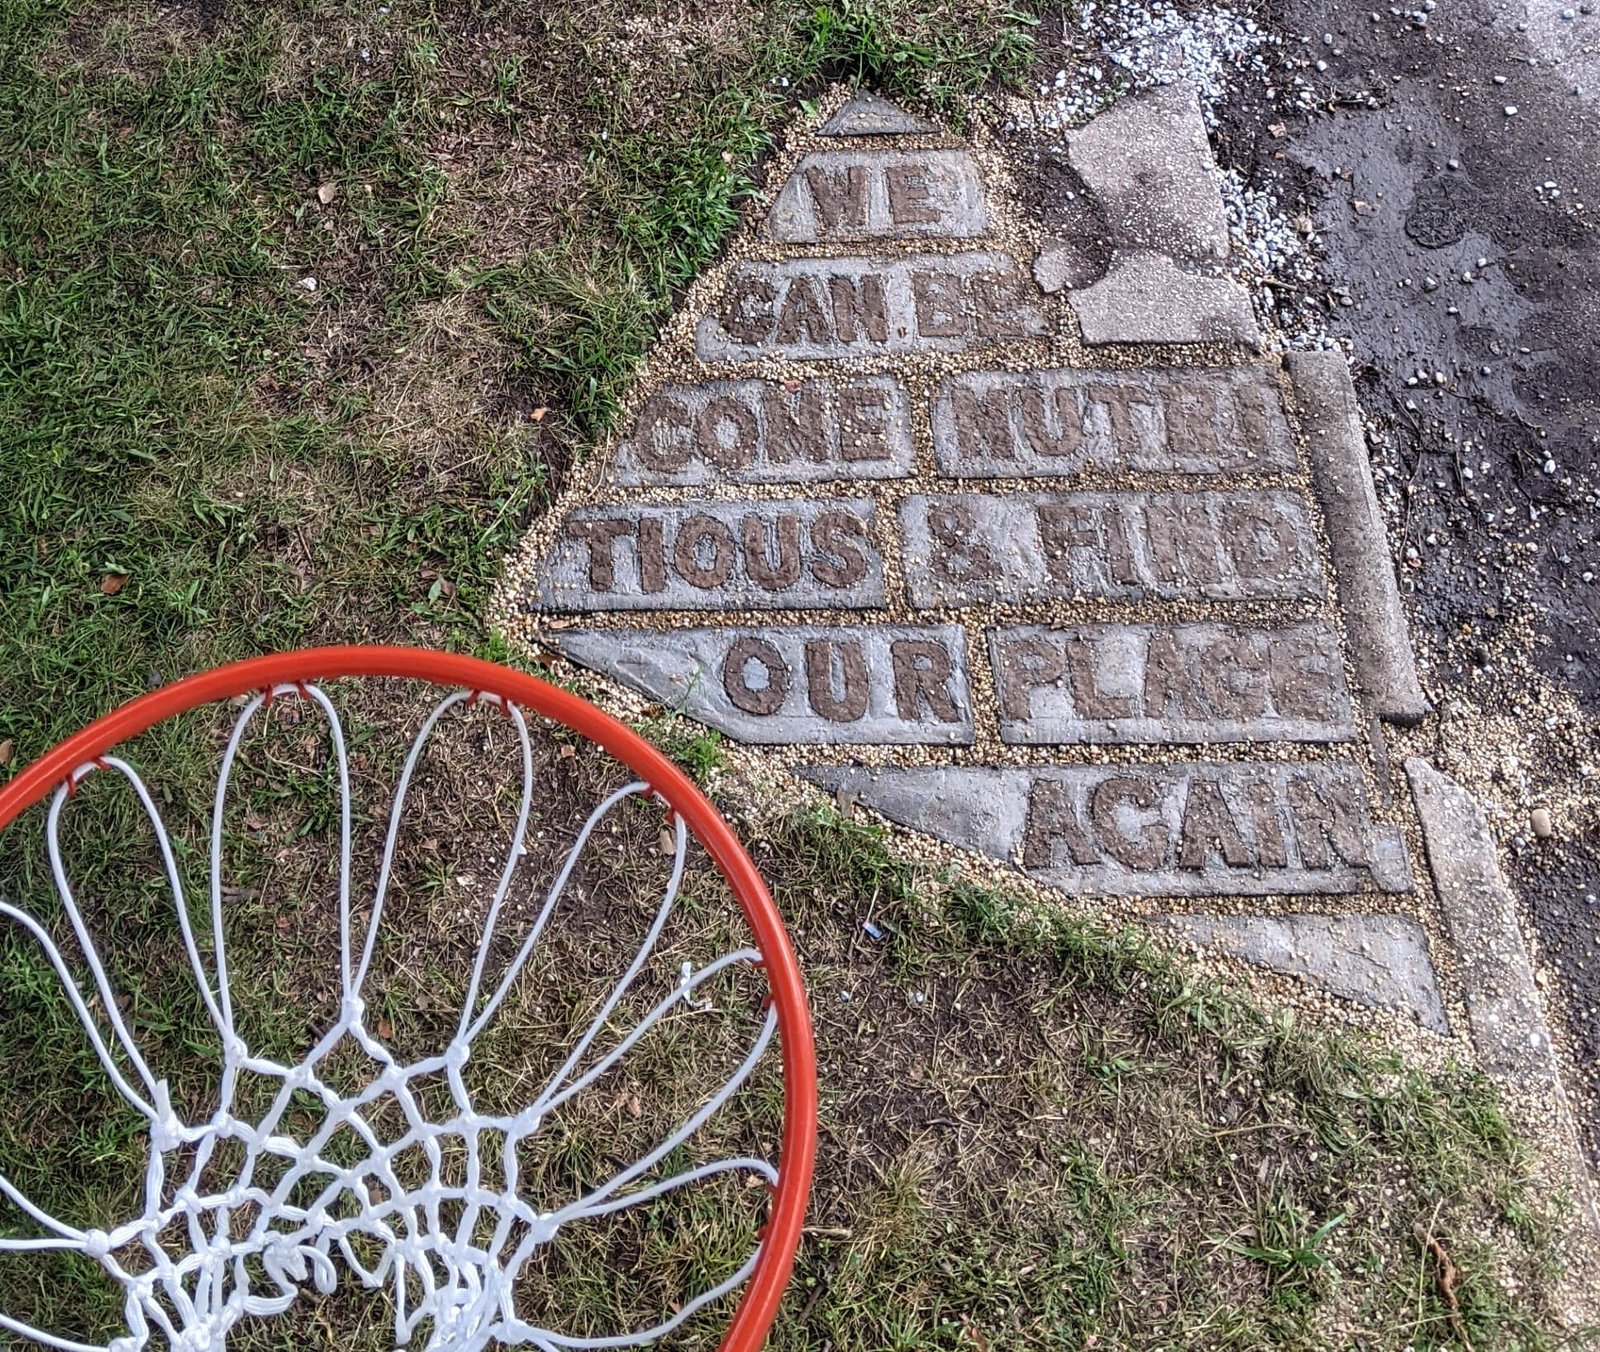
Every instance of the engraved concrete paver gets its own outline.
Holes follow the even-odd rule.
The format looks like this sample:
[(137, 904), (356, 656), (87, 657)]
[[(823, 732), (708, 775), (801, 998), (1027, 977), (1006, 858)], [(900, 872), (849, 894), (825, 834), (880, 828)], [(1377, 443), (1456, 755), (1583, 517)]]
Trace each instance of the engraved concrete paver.
[(1036, 287), (1008, 253), (980, 251), (885, 261), (862, 258), (797, 259), (740, 266), (731, 276), (715, 313), (700, 320), (696, 347), (701, 360), (726, 364), (766, 356), (835, 362), (853, 356), (959, 351), (1003, 340), (1043, 336), (1049, 328)]
[(807, 155), (785, 185), (767, 218), (768, 233), (778, 241), (804, 243), (926, 237), (961, 238), (985, 235), (989, 227), (978, 169), (969, 152), (956, 150), (898, 151), (864, 150), (828, 150)]
[(1304, 499), (1285, 489), (1256, 492), (996, 494), (911, 495), (902, 502), (901, 515), (908, 593), (914, 606), (925, 607), (992, 601), (1009, 603), (1082, 597), (1135, 600), (1151, 598), (1229, 600), (1310, 598), (1320, 593), (1321, 576)]
[(937, 134), (940, 130), (936, 125), (901, 108), (870, 91), (861, 90), (844, 103), (819, 129), (819, 134), (828, 137)]
[(1412, 884), (1409, 860), (1399, 833), (1370, 821), (1364, 784), (1357, 768), (1345, 760), (1298, 764), (1239, 762), (1167, 765), (1055, 766), (1037, 769), (869, 769), (818, 767), (805, 771), (817, 783), (848, 794), (896, 821), (968, 849), (1013, 862), (1042, 880), (1084, 896), (1284, 895), (1364, 890), (1408, 891)]
[(611, 671), (648, 695), (741, 740), (758, 743), (912, 743), (962, 745), (974, 739), (963, 630), (955, 626), (800, 626), (781, 628), (712, 628), (638, 632), (578, 631), (559, 635), (559, 650), (585, 665)]
[(901, 383), (888, 376), (789, 381), (709, 381), (692, 385), (670, 385), (652, 395), (617, 452), (614, 477), (616, 484), (698, 487), (721, 483), (752, 484), (842, 481), (903, 476), (911, 473), (913, 453), (908, 395)]
[(1120, 372), (1095, 370), (973, 371), (942, 383), (930, 409), (933, 448), (940, 473), (957, 477), (1062, 476), (1087, 468), (1196, 475), (1294, 470), (1297, 458), (1278, 386), (1267, 367), (1253, 366), (1234, 370)]
[(1005, 627), (990, 630), (990, 655), (995, 676), (1000, 738), (1023, 745), (1115, 743), (1191, 743), (1277, 741), (1333, 742), (1354, 738), (1351, 700), (1345, 686), (1338, 634), (1321, 621), (1273, 630), (1204, 623)]
[(538, 597), (543, 605), (568, 610), (715, 610), (740, 608), (865, 607), (884, 603), (882, 559), (872, 540), (875, 505), (867, 499), (825, 499), (674, 506), (643, 504), (576, 511), (564, 522), (560, 541), (551, 553)]
[[(1405, 843), (1410, 807), (1395, 798), (1372, 720), (1413, 710), (1416, 678), (1392, 607), (1373, 619), (1339, 610), (1384, 601), (1382, 539), (1329, 516), (1362, 506), (1366, 458), (1335, 439), (1349, 377), (1336, 355), (1291, 382), (1278, 355), (1250, 356), (1259, 335), (1245, 292), (1212, 271), (1228, 240), (1193, 91), (1176, 89), (1125, 103), (1071, 136), (1069, 153), (1110, 227), (1111, 264), (1075, 271), (1060, 239), (1037, 255), (996, 146), (966, 143), (874, 96), (859, 95), (792, 142), (728, 259), (695, 284), (646, 373), (615, 443), (537, 529), (512, 573), (525, 634), (735, 739), (761, 745), (788, 767), (897, 822), (1073, 895), (1126, 899), (1150, 915), (1163, 897), (1192, 899), (1168, 930), (1213, 942), (1359, 1003), (1411, 1012), (1430, 1030), (1448, 1025), (1429, 963), (1430, 920)], [(1208, 344), (1161, 365), (1174, 342)], [(1231, 898), (1218, 916), (1196, 910), (1209, 898)]]

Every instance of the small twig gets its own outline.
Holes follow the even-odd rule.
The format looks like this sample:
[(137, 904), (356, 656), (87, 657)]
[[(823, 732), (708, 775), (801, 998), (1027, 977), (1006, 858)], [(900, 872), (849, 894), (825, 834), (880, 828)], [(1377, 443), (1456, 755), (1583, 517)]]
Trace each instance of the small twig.
[(1447, 1308), (1447, 1316), (1454, 1336), (1466, 1352), (1474, 1352), (1456, 1292), (1458, 1272), (1448, 1253), (1434, 1235), (1417, 1224), (1413, 1233), (1434, 1261), (1436, 1268), (1435, 1285)]

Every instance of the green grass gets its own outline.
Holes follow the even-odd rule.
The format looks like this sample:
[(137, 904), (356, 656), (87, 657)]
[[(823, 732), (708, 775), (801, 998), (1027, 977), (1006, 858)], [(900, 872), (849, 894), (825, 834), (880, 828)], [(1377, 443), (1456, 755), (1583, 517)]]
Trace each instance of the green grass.
[(981, 0), (958, 6), (730, 4), (695, 21), (656, 5), (420, 5), (385, 16), (353, 3), (233, 6), (217, 21), (192, 8), (5, 0), (0, 15), (0, 453), (8, 489), (0, 509), (0, 737), (20, 764), (99, 711), (161, 680), (248, 653), (321, 641), (401, 640), (472, 649), (490, 642), (483, 613), (500, 558), (585, 445), (608, 427), (633, 370), (681, 287), (718, 252), (782, 119), (827, 78), (860, 76), (937, 107), (1026, 65), (1030, 19)]
[[(0, 0), (0, 650), (0, 774), (11, 772), (91, 717), (158, 682), (235, 657), (310, 642), (409, 641), (515, 657), (484, 621), (500, 558), (614, 414), (636, 365), (685, 284), (718, 253), (781, 122), (831, 79), (858, 80), (960, 120), (963, 95), (1026, 69), (1035, 14), (1000, 3), (625, 5), (311, 4), (182, 7)], [(1359, 1041), (1318, 1034), (1253, 1008), (1124, 935), (1087, 922), (1034, 916), (1001, 893), (927, 876), (861, 823), (809, 812), (747, 824), (798, 940), (815, 993), (825, 1089), (824, 1152), (812, 1228), (775, 1342), (780, 1348), (1335, 1347), (1454, 1347), (1451, 1317), (1417, 1226), (1459, 1266), (1458, 1315), (1479, 1349), (1556, 1347), (1549, 1307), (1559, 1229), (1486, 1082), (1459, 1068), (1428, 1076)], [(48, 1205), (82, 1218), (124, 1216), (137, 1190), (138, 1122), (111, 1111), (93, 1056), (36, 952), (10, 934), (0, 939), (0, 1158)], [(251, 810), (287, 827), (280, 857), (239, 852), (238, 981), (259, 1047), (288, 1054), (326, 1014), (328, 916), (308, 856), (332, 823), (326, 766), (311, 761), (252, 787)], [(117, 921), (114, 972), (185, 1099), (201, 1099), (215, 1048), (175, 972), (177, 928), (142, 848), (107, 852), (104, 840), (145, 840), (126, 801), (89, 796), (84, 884)], [(580, 1319), (641, 1310), (719, 1270), (749, 1236), (711, 1196), (682, 1224), (659, 1212), (616, 1240), (636, 1267), (574, 1242), (555, 1255), (548, 1291)], [(472, 858), (418, 845), (406, 968), (383, 1005), (402, 1038), (437, 1031), (439, 994), (461, 975), (454, 928)], [(118, 1307), (91, 1265), (70, 1257), (30, 1276), (7, 1266), (0, 1307), (53, 1312), (114, 1331)], [(252, 1327), (254, 1347), (385, 1347), (382, 1302), (347, 1289), (292, 1323)], [(209, 725), (190, 717), (153, 738), (167, 809), (203, 812)], [(543, 1165), (564, 1179), (592, 1178), (629, 1119), (625, 1101), (552, 1136)], [(524, 1002), (483, 1053), (509, 1076), (568, 1004)], [(649, 730), (697, 774), (726, 767), (718, 741), (667, 712)], [(23, 897), (44, 895), (38, 846), (0, 841), (0, 876)], [(649, 1051), (654, 1081), (706, 1044), (679, 1031)], [(724, 939), (717, 895), (688, 898), (690, 938)], [(751, 1120), (771, 1122), (777, 1084), (757, 1084)], [(180, 845), (186, 878), (204, 873), (203, 850)]]

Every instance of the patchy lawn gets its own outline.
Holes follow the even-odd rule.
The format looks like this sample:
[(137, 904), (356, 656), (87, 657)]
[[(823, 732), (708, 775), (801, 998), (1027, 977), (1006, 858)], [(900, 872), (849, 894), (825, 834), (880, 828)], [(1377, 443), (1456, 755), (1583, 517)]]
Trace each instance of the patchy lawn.
[[(1556, 1348), (1562, 1227), (1484, 1079), (1458, 1067), (1424, 1074), (1365, 1040), (1312, 1030), (1253, 1006), (1127, 933), (1065, 917), (1041, 923), (1006, 895), (900, 861), (876, 829), (823, 809), (778, 809), (736, 818), (788, 919), (813, 995), (822, 1092), (821, 1156), (807, 1236), (772, 1346), (850, 1352), (928, 1348)], [(226, 942), (242, 1034), (253, 1050), (293, 1062), (330, 1022), (338, 1003), (335, 781), (318, 719), (287, 699), (245, 741), (228, 820)], [(421, 762), (401, 831), (385, 924), (366, 989), (376, 1030), (403, 1060), (436, 1052), (452, 1035), (521, 788), (508, 722), (485, 709), (452, 722)], [(41, 956), (17, 938), (0, 947), (0, 1166), (33, 1202), (74, 1223), (108, 1226), (138, 1213), (146, 1147), (140, 1118), (115, 1098)], [(465, 1073), (481, 1108), (521, 1106), (564, 1056), (649, 927), (667, 868), (659, 811), (636, 803), (599, 830), (526, 972), (475, 1047)], [(170, 900), (145, 848), (106, 850), (105, 841), (147, 841), (128, 790), (96, 775), (65, 812), (65, 851), (125, 1011), (190, 1121), (213, 1110), (218, 1049), (177, 942)], [(561, 1234), (523, 1285), (518, 1312), (566, 1332), (600, 1337), (646, 1326), (739, 1266), (750, 1251), (764, 1193), (731, 1176)], [(601, 1184), (686, 1118), (753, 1043), (760, 985), (742, 974), (712, 982), (518, 1148), (521, 1193), (550, 1210)], [(608, 757), (541, 727), (532, 748), (538, 794), (528, 854), (490, 951), (487, 985), (497, 982), (590, 808), (623, 780)], [(423, 708), (392, 686), (340, 693), (351, 745), (359, 935), (405, 742)], [(204, 896), (210, 777), (232, 710), (190, 717), (182, 739), (145, 737), (137, 751), (175, 835), (187, 895)], [(597, 1049), (605, 1050), (694, 965), (743, 943), (727, 892), (696, 852), (678, 909)], [(93, 1264), (74, 1255), (0, 1256), (0, 1310), (93, 1340), (118, 1331), (121, 1297)], [(392, 1347), (391, 1306), (348, 1276), (328, 1299), (309, 1293), (278, 1319), (243, 1322), (229, 1341), (241, 1349)], [(662, 1167), (671, 1172), (776, 1148), (781, 1083), (767, 1064), (743, 1093)], [(42, 914), (52, 912), (37, 810), (7, 889)], [(716, 744), (667, 722), (651, 730), (702, 770), (718, 763)], [(668, 1345), (712, 1348), (729, 1308), (695, 1316)], [(327, 1078), (352, 1093), (370, 1073), (369, 1062), (336, 1056)], [(247, 1080), (235, 1116), (257, 1122), (272, 1085)], [(424, 1079), (417, 1091), (438, 1122), (451, 1114), (442, 1084)], [(286, 1119), (301, 1140), (324, 1120), (308, 1101)], [(465, 1158), (446, 1141), (440, 1178), (459, 1181)], [(371, 1114), (381, 1140), (401, 1125), (395, 1109)], [(33, 1234), (14, 1210), (0, 1224)]]
[[(147, 685), (261, 650), (325, 641), (408, 641), (508, 656), (482, 617), (500, 557), (608, 419), (678, 288), (718, 251), (776, 127), (823, 80), (856, 77), (935, 108), (1027, 67), (1032, 18), (1004, 3), (404, 4), (101, 4), (0, 0), (0, 683), (0, 775)], [(911, 869), (861, 824), (804, 811), (744, 823), (792, 925), (815, 991), (824, 1089), (823, 1155), (811, 1228), (774, 1345), (792, 1349), (1147, 1347), (1551, 1348), (1559, 1221), (1534, 1201), (1528, 1164), (1483, 1082), (1462, 1070), (1424, 1076), (1363, 1043), (1310, 1032), (1223, 994), (1125, 936), (1067, 920), (1040, 930), (1001, 896)], [(234, 831), (228, 938), (254, 1040), (286, 1053), (328, 1020), (332, 995), (327, 756), (288, 722), (286, 748), (253, 769)], [(142, 1157), (137, 1118), (118, 1110), (41, 957), (11, 930), (0, 936), (0, 1170), (73, 1219), (126, 1215)], [(504, 804), (503, 736), (477, 723), (445, 740), (419, 826), (408, 828), (382, 1016), (403, 1046), (436, 1042), (471, 964), (462, 940), (495, 847), (461, 802)], [(71, 841), (76, 869), (113, 941), (114, 975), (184, 1103), (203, 1107), (215, 1051), (183, 972), (174, 923), (129, 798), (96, 784)], [(599, 1331), (650, 1315), (741, 1255), (754, 1217), (738, 1191), (691, 1198), (686, 1220), (655, 1212), (557, 1252), (530, 1296)], [(533, 1077), (584, 1007), (568, 979), (617, 969), (593, 934), (635, 922), (657, 823), (639, 819), (606, 854), (575, 929), (557, 935), (480, 1063), (491, 1088)], [(666, 1071), (732, 1045), (752, 1014), (747, 991), (730, 982), (712, 1018), (678, 1020), (659, 1053), (585, 1106), (528, 1163), (530, 1176), (571, 1191), (641, 1140), (683, 1089)], [(0, 1309), (98, 1338), (116, 1331), (119, 1302), (87, 1263), (0, 1261)], [(218, 745), (200, 714), (144, 746), (180, 827), (183, 876), (204, 873), (203, 812)], [(383, 1299), (347, 1289), (240, 1332), (238, 1347), (388, 1347)], [(538, 764), (553, 786), (538, 864), (547, 866), (614, 774), (541, 732)], [(701, 866), (649, 990), (669, 989), (681, 960), (726, 943), (726, 901)], [(363, 841), (379, 826), (398, 753), (376, 733), (403, 703), (356, 701)], [(56, 925), (36, 821), (0, 842), (0, 878)], [(769, 1143), (775, 1094), (764, 1078), (704, 1148)], [(715, 740), (658, 727), (702, 771), (717, 761)], [(714, 1346), (710, 1315), (679, 1341)]]

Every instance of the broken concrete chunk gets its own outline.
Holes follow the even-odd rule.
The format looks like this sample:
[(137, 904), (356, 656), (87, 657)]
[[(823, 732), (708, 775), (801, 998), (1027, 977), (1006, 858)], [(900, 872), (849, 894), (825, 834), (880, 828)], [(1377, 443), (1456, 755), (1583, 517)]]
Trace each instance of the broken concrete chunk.
[(820, 135), (838, 137), (904, 134), (919, 135), (934, 133), (939, 130), (933, 123), (910, 113), (876, 94), (864, 89), (859, 91), (824, 123), (820, 130)]
[(1126, 99), (1068, 138), (1068, 159), (1103, 210), (1113, 244), (1120, 249), (1150, 249), (1193, 262), (1225, 258), (1229, 248), (1226, 218), (1197, 92), (1189, 83), (1176, 83)]
[(1227, 278), (1194, 276), (1181, 270), (1169, 257), (1151, 251), (1122, 255), (1105, 278), (1086, 289), (1074, 291), (1070, 298), (1086, 344), (1235, 342), (1259, 348), (1261, 340), (1248, 296), (1240, 285)]

